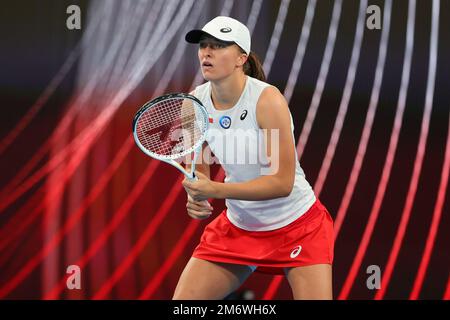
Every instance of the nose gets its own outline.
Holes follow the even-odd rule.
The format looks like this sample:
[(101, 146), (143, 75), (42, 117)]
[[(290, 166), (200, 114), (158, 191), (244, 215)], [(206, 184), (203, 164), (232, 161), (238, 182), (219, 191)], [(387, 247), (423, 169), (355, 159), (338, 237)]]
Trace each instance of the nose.
[(211, 57), (211, 51), (212, 51), (210, 46), (209, 45), (203, 48), (200, 48), (199, 51), (201, 57)]

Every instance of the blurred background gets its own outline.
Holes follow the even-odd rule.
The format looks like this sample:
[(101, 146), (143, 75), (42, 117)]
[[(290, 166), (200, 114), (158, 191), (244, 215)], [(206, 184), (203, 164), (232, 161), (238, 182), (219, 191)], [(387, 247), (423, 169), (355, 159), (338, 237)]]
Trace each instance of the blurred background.
[[(448, 181), (450, 162), (449, 114), (450, 104), (450, 1), (406, 0), (365, 1), (337, 0), (122, 0), (20, 0), (1, 3), (0, 14), (0, 103), (0, 298), (5, 299), (170, 299), (180, 275), (209, 219), (201, 222), (190, 219), (185, 212), (186, 195), (181, 185), (182, 176), (174, 168), (145, 156), (134, 144), (131, 134), (131, 122), (135, 112), (145, 102), (166, 92), (187, 92), (203, 82), (197, 59), (197, 46), (184, 42), (184, 33), (193, 28), (200, 28), (216, 15), (228, 15), (246, 23), (253, 35), (252, 49), (261, 57), (270, 83), (278, 87), (288, 100), (295, 124), (295, 136), (301, 164), (316, 194), (327, 207), (335, 220), (334, 296), (338, 299), (450, 299), (450, 203)], [(291, 291), (285, 278), (254, 273), (230, 299), (292, 299)], [(66, 285), (69, 265), (78, 265), (81, 271), (81, 289), (69, 290)], [(373, 272), (367, 269), (377, 265), (381, 271), (381, 289), (370, 290), (366, 282)], [(380, 9), (381, 29), (370, 29), (367, 25), (375, 11), (366, 10), (373, 4)], [(71, 5), (76, 5), (80, 14), (80, 29), (68, 29), (67, 23), (73, 20)], [(211, 174), (217, 180), (223, 180), (223, 171), (215, 165)], [(224, 201), (214, 201), (214, 217), (224, 209)]]

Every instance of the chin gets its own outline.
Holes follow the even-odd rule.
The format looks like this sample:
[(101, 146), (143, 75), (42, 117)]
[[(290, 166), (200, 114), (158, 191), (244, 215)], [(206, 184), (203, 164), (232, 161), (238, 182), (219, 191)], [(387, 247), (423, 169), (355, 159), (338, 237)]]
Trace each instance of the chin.
[(213, 76), (212, 76), (209, 74), (203, 74), (203, 78), (207, 81), (213, 81), (217, 80), (217, 78)]
[(211, 76), (207, 74), (206, 75), (203, 73), (202, 72), (204, 80), (209, 81), (211, 81)]
[(227, 77), (226, 76), (220, 75), (216, 75), (209, 72), (204, 73), (202, 71), (203, 77), (206, 81), (218, 81), (223, 79)]

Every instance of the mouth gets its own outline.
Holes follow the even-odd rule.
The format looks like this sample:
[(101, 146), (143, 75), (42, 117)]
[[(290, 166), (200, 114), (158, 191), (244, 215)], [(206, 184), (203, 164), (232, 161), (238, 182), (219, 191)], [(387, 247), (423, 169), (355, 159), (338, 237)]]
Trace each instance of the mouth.
[(205, 60), (202, 64), (202, 67), (207, 68), (212, 68), (213, 66), (210, 62), (206, 61)]

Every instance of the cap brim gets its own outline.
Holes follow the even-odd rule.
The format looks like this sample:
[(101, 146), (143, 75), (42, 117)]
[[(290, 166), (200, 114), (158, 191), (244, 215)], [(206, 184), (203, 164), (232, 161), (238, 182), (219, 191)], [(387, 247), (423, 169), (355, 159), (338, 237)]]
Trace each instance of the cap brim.
[(190, 43), (199, 43), (200, 40), (203, 35), (206, 35), (211, 36), (211, 35), (202, 30), (192, 30), (188, 32), (185, 37), (185, 40)]
[(199, 43), (202, 37), (202, 36), (206, 36), (211, 37), (219, 41), (230, 44), (236, 43), (233, 41), (229, 41), (220, 39), (202, 30), (192, 30), (188, 32), (185, 37), (185, 40), (190, 43)]

